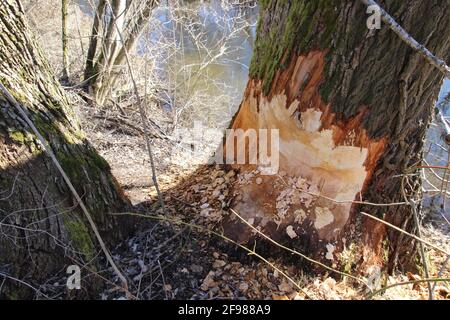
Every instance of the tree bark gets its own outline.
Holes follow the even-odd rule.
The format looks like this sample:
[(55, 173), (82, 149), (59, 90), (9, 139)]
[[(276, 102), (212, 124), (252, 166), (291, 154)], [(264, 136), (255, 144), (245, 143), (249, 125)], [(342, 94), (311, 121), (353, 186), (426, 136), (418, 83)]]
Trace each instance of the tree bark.
[[(383, 204), (405, 202), (404, 195), (409, 199), (418, 199), (421, 182), (418, 175), (409, 178), (408, 184), (403, 184), (401, 175), (418, 173), (413, 167), (421, 162), (423, 142), (443, 77), (434, 67), (402, 41), (384, 24), (380, 30), (368, 30), (366, 8), (360, 1), (288, 1), (266, 0), (261, 3), (255, 50), (250, 70), (250, 78), (242, 103), (231, 125), (232, 129), (279, 129), (280, 168), (279, 175), (253, 176), (251, 183), (236, 186), (235, 193), (239, 195), (232, 205), (235, 211), (274, 239), (286, 242), (332, 264), (341, 262), (338, 253), (353, 242), (361, 249), (359, 265), (368, 273), (382, 266), (410, 265), (415, 256), (415, 243), (382, 224), (361, 216), (361, 211), (380, 217), (406, 230), (415, 232), (410, 205), (378, 206), (357, 204), (353, 201)], [(379, 2), (412, 36), (438, 56), (449, 59), (449, 5), (448, 1), (387, 0)], [(225, 219), (224, 227), (228, 234), (244, 243), (252, 238), (251, 231), (231, 216)], [(234, 165), (244, 173), (255, 171), (256, 165)], [(234, 146), (229, 137), (225, 143), (225, 150)]]
[[(95, 269), (98, 261), (94, 259), (99, 254), (99, 246), (82, 212), (59, 173), (40, 147), (37, 138), (5, 96), (0, 91), (0, 269), (2, 273), (29, 283), (37, 287), (57, 273), (65, 274), (66, 267), (75, 264)], [(90, 212), (105, 242), (110, 246), (120, 240), (132, 230), (132, 224), (126, 220), (120, 221), (107, 213), (125, 210), (129, 203), (120, 191), (107, 163), (88, 142), (80, 128), (73, 109), (64, 91), (51, 73), (49, 65), (28, 30), (19, 0), (0, 0), (0, 81), (24, 108), (40, 132), (49, 143), (54, 153)], [(32, 297), (33, 291), (8, 278), (0, 296), (15, 298)], [(82, 287), (92, 293), (99, 289), (99, 282), (92, 276)]]
[(62, 46), (63, 60), (62, 81), (66, 83), (69, 81), (68, 66), (68, 39), (67, 34), (68, 12), (68, 0), (62, 0), (61, 8), (62, 26)]
[[(86, 90), (94, 96), (97, 104), (103, 105), (109, 95), (114, 91), (114, 87), (121, 72), (121, 68), (125, 61), (125, 51), (130, 52), (135, 45), (147, 22), (156, 4), (155, 0), (147, 0), (143, 2), (127, 4), (125, 0), (112, 0), (110, 11), (104, 9), (110, 6), (105, 2), (100, 1), (98, 5), (97, 15), (94, 21), (89, 54), (85, 72), (85, 78)], [(94, 64), (95, 53), (97, 45), (96, 36), (98, 33), (98, 23), (97, 19), (103, 19), (109, 21), (104, 28), (105, 35), (103, 40), (99, 45), (100, 49)], [(122, 37), (118, 34), (122, 33)]]

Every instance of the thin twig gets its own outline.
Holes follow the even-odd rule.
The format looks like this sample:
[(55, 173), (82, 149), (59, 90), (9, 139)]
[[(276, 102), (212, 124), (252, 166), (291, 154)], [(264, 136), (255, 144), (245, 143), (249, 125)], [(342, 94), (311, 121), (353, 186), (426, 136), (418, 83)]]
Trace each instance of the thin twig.
[(46, 295), (38, 290), (38, 289), (26, 282), (22, 280), (8, 275), (1, 272), (0, 271), (0, 276), (4, 277), (6, 280), (6, 278), (17, 282), (24, 285), (29, 288), (33, 290), (38, 294), (40, 294), (47, 299), (51, 300), (49, 299), (52, 299)]
[[(9, 199), (14, 193), (16, 182), (18, 178), (19, 173), (17, 173), (14, 179), (13, 184), (11, 188), (11, 190), (7, 197), (0, 198), (0, 201), (3, 201)], [(0, 195), (6, 192), (7, 192), (7, 190), (5, 191), (0, 192)]]
[(311, 295), (302, 288), (290, 277), (284, 272), (259, 254), (257, 253), (255, 249), (250, 249), (241, 244), (240, 244), (224, 235), (217, 232), (198, 225), (193, 224), (183, 221), (179, 219), (171, 219), (166, 216), (153, 216), (136, 213), (124, 212), (126, 213), (109, 213), (112, 215), (122, 216), (127, 215), (139, 217), (161, 221), (164, 221), (176, 224), (183, 225), (190, 227), (190, 228), (209, 233), (221, 238), (237, 246), (246, 251), (251, 255), (255, 256), (259, 259), (264, 262), (275, 270), (282, 275), (298, 289), (304, 293), (309, 299), (313, 299)]
[(371, 299), (377, 295), (387, 290), (397, 286), (401, 286), (405, 285), (421, 283), (425, 282), (429, 283), (434, 282), (434, 283), (441, 282), (449, 282), (450, 278), (430, 278), (428, 279), (422, 279), (404, 282), (397, 283), (390, 285), (389, 285), (374, 292), (369, 294), (366, 298)]
[[(307, 191), (301, 191), (305, 193), (313, 196), (322, 198), (337, 204), (355, 204), (371, 206), (380, 207), (400, 206), (404, 205), (408, 205), (408, 203), (406, 202), (384, 203), (376, 203), (368, 202), (360, 200), (361, 201), (353, 200), (339, 200), (329, 197), (326, 196), (320, 193), (313, 192)], [(285, 185), (289, 187), (288, 183), (279, 175), (278, 176)]]
[[(450, 259), (450, 256), (446, 256), (448, 257), (446, 258), (438, 273), (438, 278), (442, 277), (447, 267), (447, 265)], [(434, 283), (432, 290), (434, 291), (436, 287), (437, 283), (438, 282)]]
[(166, 285), (165, 278), (164, 276), (162, 267), (159, 258), (157, 261), (160, 273), (162, 278), (163, 286), (163, 290), (165, 294), (166, 300), (169, 300), (168, 294), (166, 289)]
[[(413, 217), (416, 225), (418, 237), (420, 238), (422, 237), (421, 228), (420, 222), (418, 216), (417, 209), (416, 205), (413, 200), (410, 200), (410, 203), (413, 214)], [(428, 265), (425, 253), (424, 247), (422, 242), (419, 242), (419, 249), (421, 257), (422, 258), (425, 277), (430, 278)], [(430, 282), (427, 282), (428, 289), (429, 293), (429, 300), (433, 300), (434, 298), (432, 287)]]

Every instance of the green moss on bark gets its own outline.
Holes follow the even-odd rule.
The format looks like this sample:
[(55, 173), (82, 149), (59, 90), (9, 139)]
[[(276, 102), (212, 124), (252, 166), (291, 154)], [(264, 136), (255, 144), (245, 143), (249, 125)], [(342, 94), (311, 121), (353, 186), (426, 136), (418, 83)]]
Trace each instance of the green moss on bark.
[[(255, 45), (255, 53), (252, 60), (250, 68), (250, 77), (262, 80), (264, 93), (268, 94), (272, 84), (276, 72), (285, 68), (290, 62), (294, 53), (298, 55), (309, 51), (313, 49), (326, 50), (336, 29), (336, 24), (340, 10), (337, 9), (343, 3), (336, 0), (300, 1), (266, 0), (261, 3), (262, 9), (261, 14), (258, 24), (257, 32), (258, 36)], [(270, 24), (270, 28), (266, 27)]]
[(87, 260), (91, 260), (93, 257), (95, 252), (94, 250), (94, 246), (92, 242), (91, 236), (85, 224), (80, 220), (76, 219), (66, 218), (64, 224), (67, 229), (70, 240), (75, 248), (81, 252), (85, 256)]

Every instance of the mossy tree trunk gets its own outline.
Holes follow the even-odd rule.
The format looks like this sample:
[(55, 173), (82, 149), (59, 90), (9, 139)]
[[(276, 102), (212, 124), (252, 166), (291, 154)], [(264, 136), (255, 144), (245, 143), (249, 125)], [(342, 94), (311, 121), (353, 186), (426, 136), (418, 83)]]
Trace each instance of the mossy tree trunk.
[[(423, 142), (443, 76), (403, 42), (384, 24), (380, 30), (369, 30), (366, 25), (367, 18), (366, 7), (359, 1), (340, 1), (264, 0), (261, 4), (254, 55), (250, 70), (250, 79), (241, 105), (232, 123), (233, 129), (279, 129), (280, 141), (280, 175), (261, 176), (262, 180), (236, 187), (236, 193), (240, 195), (233, 204), (234, 209), (246, 219), (277, 240), (289, 242), (298, 248), (332, 264), (340, 262), (338, 252), (351, 243), (361, 244), (359, 265), (366, 271), (388, 265), (392, 268), (400, 262), (405, 266), (415, 258), (415, 242), (361, 215), (361, 211), (377, 216), (408, 230), (415, 232), (409, 205), (379, 206), (354, 204), (353, 200), (382, 204), (405, 202), (403, 191), (409, 199), (418, 199), (421, 183), (417, 170), (410, 170), (421, 161)], [(444, 0), (429, 1), (413, 0), (386, 0), (379, 3), (417, 40), (437, 55), (449, 61), (449, 2)], [(224, 225), (227, 232), (243, 242), (250, 240), (253, 233), (235, 219), (227, 218)], [(254, 166), (242, 165), (237, 167), (246, 172), (254, 170)], [(408, 184), (402, 185), (402, 175), (410, 173)]]
[[(82, 212), (56, 168), (41, 148), (36, 137), (7, 98), (0, 91), (0, 272), (29, 283), (37, 288), (57, 273), (64, 274), (68, 265), (77, 264), (94, 270), (97, 262), (93, 258), (101, 254), (96, 240)], [(28, 29), (20, 2), (16, 0), (1, 0), (0, 13), (0, 82), (24, 108), (40, 132), (44, 136), (88, 208), (103, 238), (110, 248), (131, 230), (132, 225), (126, 221), (120, 221), (108, 214), (126, 209), (128, 202), (121, 193), (107, 163), (88, 142), (80, 128), (68, 98), (50, 71), (50, 67)], [(7, 279), (0, 295), (8, 298), (33, 296), (33, 291), (17, 282)], [(92, 276), (83, 285), (86, 290), (93, 292), (98, 284)]]

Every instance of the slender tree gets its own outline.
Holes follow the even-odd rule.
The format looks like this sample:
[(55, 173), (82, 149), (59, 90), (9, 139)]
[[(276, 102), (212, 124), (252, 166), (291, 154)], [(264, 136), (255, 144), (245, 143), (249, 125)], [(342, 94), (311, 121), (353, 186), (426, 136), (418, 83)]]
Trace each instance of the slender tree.
[(68, 69), (68, 38), (67, 34), (68, 12), (68, 0), (62, 0), (61, 6), (62, 28), (62, 44), (63, 62), (62, 81), (64, 82), (68, 82), (69, 78)]
[[(111, 93), (124, 66), (126, 56), (124, 52), (130, 52), (136, 44), (140, 34), (144, 29), (153, 9), (156, 5), (158, 1), (150, 0), (134, 2), (123, 0), (99, 0), (93, 23), (91, 38), (88, 53), (85, 71), (85, 88), (94, 96), (97, 103), (102, 105)], [(101, 31), (103, 37), (99, 44), (98, 38)], [(102, 27), (101, 21), (105, 22)]]
[[(237, 185), (234, 191), (239, 195), (232, 205), (236, 212), (275, 239), (292, 243), (297, 248), (321, 258), (330, 263), (339, 263), (339, 251), (353, 243), (359, 248), (361, 268), (367, 271), (379, 270), (380, 266), (387, 265), (392, 269), (399, 262), (408, 267), (416, 257), (415, 241), (360, 213), (365, 212), (414, 233), (416, 228), (412, 207), (420, 206), (421, 181), (417, 165), (421, 163), (424, 137), (432, 116), (433, 105), (438, 94), (443, 74), (403, 41), (383, 23), (380, 29), (368, 29), (366, 7), (361, 1), (260, 0), (260, 13), (254, 54), (250, 69), (250, 79), (238, 112), (232, 122), (232, 129), (279, 129), (280, 170), (278, 175), (255, 177), (253, 183)], [(429, 1), (411, 0), (386, 0), (379, 2), (412, 36), (436, 55), (448, 61), (450, 40), (449, 2), (444, 0)], [(252, 238), (252, 231), (231, 216), (224, 221), (225, 230), (244, 243)], [(244, 173), (255, 170), (255, 165), (235, 165)], [(233, 146), (231, 138), (226, 141), (226, 146)]]
[[(10, 94), (18, 102), (46, 140), (91, 214), (105, 242), (110, 245), (121, 239), (132, 229), (127, 221), (120, 222), (107, 213), (124, 210), (128, 203), (120, 191), (107, 163), (88, 142), (78, 124), (73, 107), (65, 93), (51, 73), (50, 67), (29, 31), (21, 4), (18, 0), (0, 0), (0, 83), (3, 88), (0, 92), (0, 272), (9, 276), (0, 295), (12, 298), (31, 297), (32, 290), (12, 278), (37, 286), (57, 272), (64, 272), (68, 265), (88, 263), (88, 267), (93, 268), (88, 262), (98, 255), (99, 245), (79, 206), (62, 177), (50, 159), (45, 155), (37, 138), (11, 100)], [(95, 277), (83, 286), (94, 290)]]

